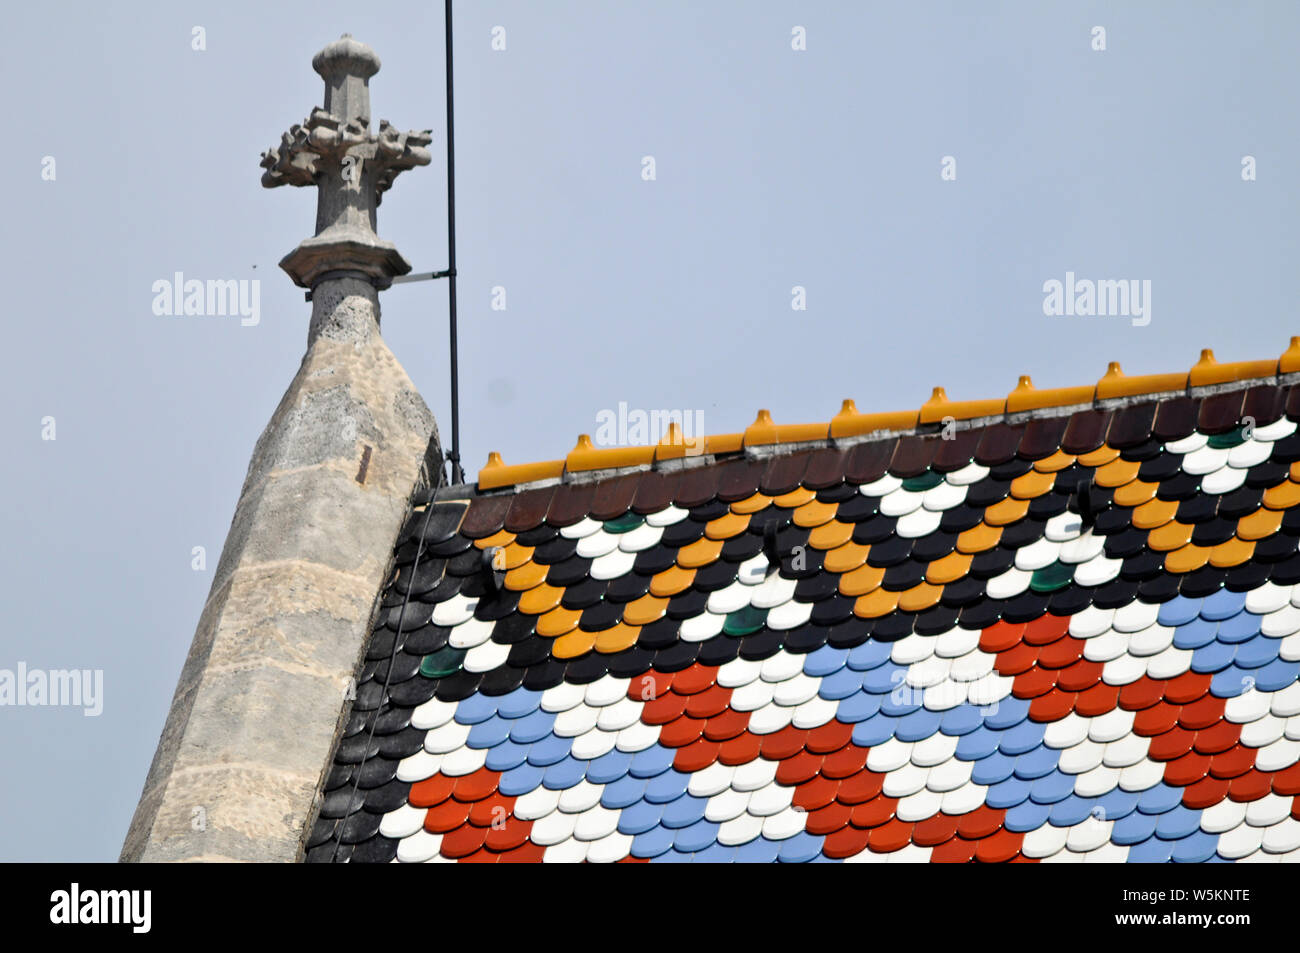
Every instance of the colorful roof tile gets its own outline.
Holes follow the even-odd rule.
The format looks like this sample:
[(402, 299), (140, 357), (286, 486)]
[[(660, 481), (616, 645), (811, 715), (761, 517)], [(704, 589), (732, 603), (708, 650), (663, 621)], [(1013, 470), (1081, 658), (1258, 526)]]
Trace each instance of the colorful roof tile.
[(749, 429), (695, 455), (623, 454), (611, 468), (587, 442), (555, 465), (486, 468), (472, 500), (432, 499), (415, 508), (404, 531), (307, 851), (309, 861), (853, 862), (1300, 861), (1300, 392), (1283, 361), (1222, 365), (1205, 358), (1188, 374), (1127, 379), (1115, 368), (1093, 388), (1036, 392), (1026, 378), (1005, 401), (952, 403), (940, 391), (922, 410), (863, 421), (850, 404), (827, 426), (783, 430), (763, 414)]

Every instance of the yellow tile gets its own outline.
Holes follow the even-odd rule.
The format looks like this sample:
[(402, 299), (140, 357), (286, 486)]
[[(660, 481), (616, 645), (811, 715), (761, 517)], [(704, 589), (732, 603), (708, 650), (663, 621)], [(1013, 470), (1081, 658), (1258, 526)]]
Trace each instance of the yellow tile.
[(878, 618), (895, 611), (898, 605), (900, 594), (882, 589), (877, 589), (857, 599), (854, 606), (854, 614), (862, 618)]
[(489, 461), (477, 474), (477, 485), (480, 490), (486, 490), (547, 479), (554, 479), (563, 475), (565, 460), (557, 460), (506, 466), (498, 453), (492, 452), (489, 456)]
[(815, 499), (815, 491), (802, 487), (797, 487), (793, 490), (773, 498), (773, 503), (777, 506), (792, 509), (799, 507)]
[(1278, 360), (1247, 361), (1243, 362), (1219, 363), (1210, 349), (1204, 349), (1197, 364), (1192, 367), (1189, 374), (1189, 386), (1196, 387), (1227, 383), (1234, 381), (1275, 376), (1278, 372)]
[(494, 561), (494, 569), (500, 569), (511, 570), (522, 566), (531, 560), (535, 547), (523, 546), (513, 541), (501, 551), (500, 558)]
[(1296, 461), (1291, 464), (1288, 473), (1290, 479), (1297, 482), (1300, 482), (1300, 461)]
[(935, 387), (929, 400), (919, 410), (919, 424), (937, 423), (948, 417), (959, 420), (1002, 415), (1006, 411), (1006, 398), (959, 401), (950, 401), (943, 387)]
[(1099, 468), (1119, 457), (1119, 450), (1104, 445), (1095, 450), (1078, 456), (1077, 461), (1080, 466)]
[(1151, 531), (1148, 537), (1148, 546), (1156, 551), (1170, 552), (1189, 544), (1193, 529), (1193, 525), (1183, 524), (1176, 520), (1171, 520), (1163, 525)]
[(1300, 503), (1300, 483), (1288, 480), (1268, 489), (1264, 492), (1262, 500), (1264, 506), (1274, 510), (1282, 510), (1289, 509)]
[(1289, 348), (1281, 356), (1279, 360), (1278, 373), (1283, 374), (1291, 373), (1300, 370), (1300, 336), (1293, 336), (1290, 340)]
[(975, 554), (989, 550), (996, 546), (1002, 534), (1001, 526), (995, 527), (983, 522), (978, 525), (961, 533), (958, 537), (956, 544), (957, 551), (966, 554)]
[(1058, 450), (1049, 456), (1033, 463), (1033, 469), (1040, 472), (1053, 473), (1066, 468), (1075, 463), (1076, 459), (1075, 455)]
[(811, 531), (809, 538), (809, 544), (815, 548), (828, 553), (833, 550), (849, 542), (852, 536), (854, 525), (850, 523), (842, 523), (836, 520), (832, 520), (817, 527)]
[(670, 599), (666, 596), (660, 597), (651, 594), (647, 594), (626, 604), (623, 614), (623, 622), (633, 626), (640, 626), (652, 623), (663, 617)]
[(504, 547), (514, 542), (516, 534), (501, 530), (489, 536), (474, 541), (474, 545), (481, 550), (485, 550), (492, 547)]
[(581, 617), (581, 611), (556, 607), (540, 616), (538, 620), (536, 630), (537, 634), (546, 637), (557, 637), (565, 634), (576, 628)]
[(554, 609), (561, 601), (564, 589), (543, 583), (523, 593), (519, 605), (519, 610), (525, 613), (539, 616)]
[(694, 569), (684, 569), (679, 566), (674, 565), (652, 577), (649, 591), (651, 595), (664, 597), (676, 595), (688, 588), (693, 582), (696, 573)]
[(744, 531), (748, 526), (750, 519), (749, 515), (743, 515), (730, 512), (709, 522), (705, 525), (705, 534), (707, 538), (714, 540), (724, 540), (735, 536)]
[(530, 561), (507, 572), (504, 578), (504, 584), (507, 589), (523, 592), (531, 589), (545, 581), (550, 567)]
[(795, 525), (805, 528), (812, 528), (820, 526), (834, 518), (840, 504), (821, 502), (814, 499), (796, 508), (792, 514), (792, 518)]
[(600, 448), (595, 447), (589, 435), (584, 434), (579, 436), (577, 444), (568, 454), (565, 461), (565, 471), (576, 472), (593, 470), (648, 465), (654, 460), (655, 446), (631, 446)]
[(1235, 534), (1240, 538), (1247, 541), (1256, 541), (1272, 535), (1280, 530), (1284, 515), (1283, 511), (1262, 507), (1253, 513), (1239, 520)]
[(1140, 461), (1128, 461), (1117, 458), (1099, 467), (1094, 474), (1094, 482), (1099, 486), (1106, 488), (1120, 487), (1136, 479), (1139, 470), (1141, 465)]
[(899, 610), (911, 612), (920, 612), (937, 604), (943, 592), (943, 586), (931, 584), (927, 582), (922, 582), (914, 587), (901, 593), (898, 600)]
[(984, 521), (991, 526), (1003, 526), (1014, 522), (1024, 517), (1029, 509), (1030, 501), (1009, 497), (985, 509)]
[(841, 411), (831, 418), (829, 436), (836, 439), (879, 431), (913, 430), (916, 426), (918, 421), (918, 411), (914, 410), (907, 411), (865, 414), (859, 413), (853, 401), (845, 399), (842, 405)]
[(1172, 501), (1161, 500), (1157, 498), (1140, 505), (1134, 509), (1131, 518), (1134, 527), (1140, 529), (1154, 529), (1170, 522), (1175, 516), (1178, 506), (1178, 501)]
[(953, 582), (964, 577), (968, 572), (973, 559), (972, 555), (955, 551), (943, 557), (930, 563), (926, 572), (926, 580), (932, 583), (941, 585)]
[(1217, 568), (1226, 568), (1241, 565), (1250, 559), (1254, 552), (1256, 545), (1254, 541), (1245, 541), (1233, 536), (1230, 540), (1212, 547), (1209, 558), (1210, 564)]
[(856, 597), (864, 595), (878, 589), (884, 576), (885, 570), (864, 564), (856, 569), (841, 575), (839, 583), (839, 589), (842, 594), (849, 597)]
[(1006, 397), (1006, 412), (1010, 414), (1047, 407), (1058, 407), (1092, 403), (1095, 391), (1095, 385), (1045, 389), (1041, 390), (1034, 388), (1030, 377), (1022, 375), (1016, 388)]
[(603, 654), (611, 654), (626, 650), (634, 646), (639, 636), (640, 626), (619, 623), (614, 626), (598, 633), (594, 645), (596, 651)]
[(862, 565), (866, 560), (869, 550), (869, 546), (849, 541), (834, 549), (828, 550), (824, 562), (824, 569), (829, 572), (838, 573), (848, 573)]
[(1159, 484), (1155, 481), (1150, 483), (1135, 479), (1116, 489), (1114, 500), (1116, 505), (1135, 508), (1155, 498)]
[(733, 513), (744, 515), (758, 512), (772, 503), (772, 497), (756, 492), (751, 496), (744, 499), (730, 504), (730, 508)]
[(573, 630), (557, 638), (551, 647), (553, 657), (561, 659), (569, 659), (581, 656), (592, 650), (596, 641), (597, 633), (585, 631), (580, 629)]
[(1124, 375), (1118, 362), (1110, 362), (1107, 373), (1097, 383), (1095, 398), (1101, 400), (1119, 397), (1184, 390), (1187, 386), (1188, 373), (1145, 375), (1130, 377)]
[(722, 540), (712, 540), (707, 537), (702, 538), (681, 548), (678, 552), (677, 561), (679, 566), (688, 569), (698, 568), (709, 564), (717, 560), (724, 544)]
[(1187, 543), (1170, 553), (1165, 558), (1164, 565), (1165, 571), (1177, 574), (1186, 574), (1204, 566), (1208, 560), (1211, 552), (1210, 547), (1203, 547)]
[(1010, 487), (1010, 494), (1013, 498), (1028, 500), (1039, 497), (1051, 490), (1055, 482), (1055, 475), (1049, 472), (1045, 473), (1031, 470), (1012, 480)]

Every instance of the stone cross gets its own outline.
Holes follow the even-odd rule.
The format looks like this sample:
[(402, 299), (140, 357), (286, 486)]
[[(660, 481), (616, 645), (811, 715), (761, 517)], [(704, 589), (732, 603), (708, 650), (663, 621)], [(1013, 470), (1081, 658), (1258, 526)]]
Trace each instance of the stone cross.
[(394, 277), (408, 273), (411, 266), (392, 244), (376, 236), (376, 211), (381, 196), (401, 171), (430, 163), (431, 130), (401, 132), (382, 119), (376, 136), (370, 130), (369, 78), (380, 70), (380, 59), (370, 47), (345, 34), (316, 54), (311, 65), (325, 81), (324, 107), (314, 109), (304, 123), (292, 125), (279, 144), (261, 155), (264, 187), (315, 185), (318, 189), (316, 233), (279, 262), (297, 285), (314, 290), (324, 281), (350, 279), (366, 281), (376, 289), (388, 288)]

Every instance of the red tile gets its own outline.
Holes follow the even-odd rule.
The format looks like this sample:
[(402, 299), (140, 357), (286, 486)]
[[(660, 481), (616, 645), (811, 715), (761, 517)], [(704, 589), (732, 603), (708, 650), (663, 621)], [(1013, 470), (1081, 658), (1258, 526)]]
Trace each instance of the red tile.
[(662, 673), (651, 670), (629, 680), (628, 698), (634, 701), (644, 701), (648, 702), (660, 698), (669, 693), (677, 673)]
[(744, 732), (749, 722), (750, 712), (741, 712), (728, 708), (721, 713), (709, 719), (704, 730), (705, 737), (711, 740), (721, 742), (734, 738)]
[(1039, 654), (1039, 665), (1055, 669), (1062, 669), (1078, 661), (1082, 656), (1084, 645), (1083, 640), (1065, 636), (1043, 647)]
[(1033, 645), (1044, 646), (1054, 643), (1068, 633), (1070, 617), (1047, 614), (1027, 624), (1023, 640)]
[(806, 751), (802, 751), (790, 758), (780, 761), (775, 778), (778, 783), (789, 785), (799, 785), (811, 779), (818, 771), (825, 756), (814, 755)]
[(1163, 699), (1166, 682), (1152, 679), (1144, 675), (1136, 681), (1122, 687), (1119, 696), (1119, 706), (1125, 710), (1136, 711), (1146, 709)]
[(716, 684), (717, 667), (696, 664), (677, 673), (673, 683), (672, 690), (678, 694), (691, 695), (702, 692)]
[(686, 712), (696, 718), (710, 718), (723, 712), (727, 707), (731, 698), (732, 690), (715, 684), (703, 691), (689, 697), (686, 708)]
[(851, 742), (852, 735), (854, 726), (834, 719), (823, 725), (810, 730), (805, 743), (807, 750), (819, 754), (829, 754), (843, 748)]
[(1182, 727), (1194, 730), (1198, 730), (1212, 726), (1222, 718), (1225, 710), (1225, 700), (1211, 695), (1207, 695), (1189, 704), (1184, 705), (1179, 717), (1179, 723)]
[(808, 811), (816, 811), (833, 802), (840, 785), (839, 781), (826, 778), (820, 774), (799, 785), (792, 797), (792, 805)]
[(869, 832), (868, 842), (869, 848), (876, 852), (883, 853), (888, 853), (901, 849), (909, 844), (914, 824), (901, 821), (895, 818), (880, 826), (872, 828)]
[(424, 825), (425, 830), (431, 833), (445, 833), (466, 825), (471, 806), (450, 798), (436, 807), (430, 808), (425, 818)]
[(859, 805), (870, 801), (881, 794), (885, 775), (863, 769), (860, 773), (853, 775), (842, 780), (836, 797), (840, 802), (851, 805)]
[[(1101, 682), (1103, 667), (1103, 663), (1081, 659), (1062, 670), (1057, 684), (1062, 689), (1067, 691), (1081, 693), (1091, 689)], [(1118, 699), (1118, 687), (1107, 686), (1111, 691), (1108, 695), (1114, 699)], [(1113, 704), (1106, 711), (1114, 708)]]
[(913, 833), (913, 840), (917, 845), (925, 847), (933, 847), (953, 839), (956, 835), (959, 820), (958, 816), (939, 813), (932, 817), (917, 823)]
[[(499, 862), (501, 855), (486, 849), (481, 848), (466, 856), (461, 856), (457, 859), (459, 863), (481, 863), (494, 864)], [(444, 854), (444, 856), (452, 857), (452, 854)]]
[(1193, 747), (1198, 753), (1207, 754), (1216, 754), (1226, 751), (1236, 745), (1240, 738), (1242, 726), (1223, 719), (1210, 727), (1197, 731)]
[(501, 826), (488, 828), (484, 844), (489, 848), (500, 853), (518, 848), (526, 842), (531, 831), (532, 822), (511, 818)]
[(1212, 776), (1217, 778), (1230, 779), (1244, 774), (1253, 768), (1258, 749), (1252, 748), (1238, 744), (1229, 750), (1213, 755), (1210, 762), (1209, 771)]
[(732, 766), (744, 764), (754, 760), (760, 756), (761, 736), (746, 732), (720, 744), (718, 760), (725, 765)]
[(1039, 649), (1022, 642), (1013, 647), (998, 654), (994, 663), (994, 667), (1001, 676), (1015, 676), (1031, 669), (1037, 660)]
[(457, 779), (440, 774), (436, 774), (425, 780), (413, 784), (408, 795), (408, 802), (411, 806), (419, 808), (433, 807), (450, 798)]
[(1202, 698), (1208, 693), (1211, 682), (1212, 675), (1189, 671), (1168, 681), (1165, 690), (1165, 699), (1171, 703), (1181, 705), (1188, 704)]
[(850, 818), (852, 824), (861, 828), (873, 828), (884, 824), (894, 817), (897, 805), (898, 799), (881, 795), (863, 803), (854, 806)]
[(1191, 751), (1195, 740), (1196, 733), (1176, 726), (1150, 739), (1147, 757), (1155, 761), (1171, 761), (1181, 757)]
[(1169, 704), (1163, 700), (1153, 705), (1136, 712), (1133, 724), (1134, 733), (1140, 736), (1151, 737), (1165, 733), (1176, 726), (1178, 718), (1181, 712), (1181, 706)]
[(489, 796), (471, 805), (468, 817), (469, 822), (481, 827), (487, 827), (495, 824), (499, 825), (502, 821), (509, 818), (513, 810), (516, 798), (512, 796), (505, 796), (495, 792)]
[(704, 720), (693, 718), (685, 714), (664, 725), (660, 731), (659, 742), (666, 747), (679, 748), (690, 744), (701, 738), (705, 724)]
[(839, 859), (854, 856), (867, 849), (869, 831), (850, 826), (846, 826), (827, 836), (822, 847), (822, 851), (828, 858)]
[(1015, 677), (1012, 690), (1014, 696), (1021, 699), (1033, 698), (1046, 693), (1054, 688), (1059, 673), (1053, 669), (1036, 667)]
[[(1281, 796), (1293, 796), (1300, 795), (1300, 762), (1272, 775), (1271, 788), (1273, 792)], [(1295, 391), (1300, 394), (1300, 387)]]
[(1004, 652), (1021, 643), (1026, 627), (1024, 623), (1014, 624), (1000, 621), (982, 631), (978, 647), (983, 651), (990, 654), (996, 654)]
[(821, 772), (826, 777), (838, 779), (847, 778), (862, 770), (865, 765), (869, 750), (851, 743), (827, 755), (823, 764)]
[(1276, 791), (1277, 776), (1251, 769), (1253, 770), (1229, 780), (1228, 793), (1229, 799), (1239, 802), (1248, 802), (1260, 799), (1266, 795), (1272, 790)]
[(1018, 854), (1023, 840), (1023, 833), (1007, 831), (1004, 827), (988, 837), (980, 839), (976, 847), (975, 857), (977, 861), (988, 863), (1003, 863), (1008, 862)]
[(1164, 775), (1164, 779), (1167, 784), (1180, 787), (1185, 787), (1193, 784), (1205, 777), (1210, 765), (1211, 757), (1202, 755), (1191, 751), (1174, 760), (1168, 762)]
[(973, 811), (960, 817), (958, 823), (958, 834), (970, 840), (978, 840), (990, 836), (1001, 827), (1005, 814), (1005, 810), (992, 808), (985, 804)]
[(456, 779), (452, 794), (458, 800), (469, 803), (480, 801), (495, 792), (499, 783), (500, 773), (486, 768), (481, 768)]
[(966, 863), (973, 860), (978, 842), (957, 837), (934, 847), (931, 853), (931, 863)]
[(652, 700), (646, 702), (642, 709), (641, 720), (644, 724), (653, 725), (662, 725), (681, 717), (684, 713), (688, 697), (671, 691), (660, 695)]
[(1222, 801), (1227, 795), (1230, 781), (1207, 776), (1184, 790), (1182, 802), (1187, 807), (1194, 810), (1207, 808)]
[(1051, 722), (1059, 720), (1069, 714), (1073, 709), (1077, 697), (1076, 693), (1062, 691), (1058, 688), (1054, 688), (1047, 693), (1034, 698), (1029, 708), (1029, 717), (1036, 722)]
[(760, 748), (763, 757), (769, 760), (783, 761), (804, 750), (806, 740), (808, 733), (808, 729), (798, 729), (789, 725), (776, 732), (761, 737)]
[(499, 863), (541, 863), (543, 859), (545, 848), (530, 841), (526, 841), (522, 846), (500, 854)]
[(1096, 717), (1114, 710), (1118, 707), (1120, 687), (1099, 683), (1090, 688), (1081, 692), (1076, 703), (1076, 712), (1085, 717)]
[(485, 841), (487, 829), (466, 824), (445, 833), (441, 841), (440, 852), (445, 857), (456, 859), (468, 856), (481, 848)]
[(674, 768), (680, 772), (691, 773), (702, 770), (716, 761), (721, 747), (719, 743), (701, 738), (686, 746), (679, 748), (674, 759)]
[(822, 808), (809, 812), (806, 819), (805, 829), (810, 834), (817, 836), (829, 835), (847, 826), (850, 818), (851, 808), (838, 802), (832, 802)]

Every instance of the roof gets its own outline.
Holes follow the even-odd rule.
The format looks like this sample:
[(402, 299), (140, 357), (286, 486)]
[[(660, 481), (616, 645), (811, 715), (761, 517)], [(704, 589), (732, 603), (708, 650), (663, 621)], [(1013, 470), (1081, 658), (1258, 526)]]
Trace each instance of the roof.
[(537, 481), (471, 497), (422, 499), (404, 528), (307, 848), (308, 861), (1113, 861), (1300, 860), (1300, 385), (1289, 356), (1278, 362), (1207, 365), (1117, 392), (1053, 393), (1044, 405), (933, 402), (910, 424), (845, 431), (846, 414), (822, 430), (748, 432), (691, 458), (669, 455), (611, 466), (510, 474)]

